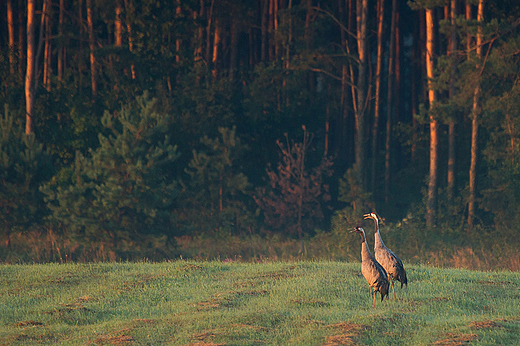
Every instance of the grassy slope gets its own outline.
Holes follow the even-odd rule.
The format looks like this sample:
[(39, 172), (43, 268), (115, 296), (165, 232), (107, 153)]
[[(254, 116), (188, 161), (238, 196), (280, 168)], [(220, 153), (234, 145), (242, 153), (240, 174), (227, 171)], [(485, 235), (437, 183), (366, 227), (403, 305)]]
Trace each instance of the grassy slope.
[(255, 345), (344, 345), (355, 344), (378, 345), (455, 345), (467, 342), (479, 345), (520, 345), (520, 272), (478, 272), (456, 269), (443, 269), (419, 266), (408, 266), (409, 288), (396, 290), (398, 299), (376, 303), (376, 309), (370, 307), (368, 286), (360, 273), (360, 263), (324, 262), (265, 263), (261, 264), (177, 261), (169, 263), (6, 265), (0, 266), (0, 345), (33, 344), (86, 344)]

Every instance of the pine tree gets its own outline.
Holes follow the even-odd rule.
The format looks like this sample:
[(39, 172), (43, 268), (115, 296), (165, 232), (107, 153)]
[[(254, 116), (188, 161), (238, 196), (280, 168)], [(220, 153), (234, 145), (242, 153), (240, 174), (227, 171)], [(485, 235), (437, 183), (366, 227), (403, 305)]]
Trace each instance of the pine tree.
[(126, 241), (131, 241), (147, 235), (172, 235), (176, 232), (172, 228), (173, 216), (171, 209), (175, 200), (176, 184), (171, 174), (175, 160), (179, 157), (176, 146), (171, 145), (167, 134), (168, 116), (156, 110), (156, 100), (150, 100), (146, 94), (137, 99), (136, 105), (122, 107), (120, 114), (105, 113), (101, 120), (106, 133), (99, 135), (100, 146), (95, 150), (91, 150), (87, 156), (77, 152), (75, 162), (69, 170), (69, 181), (59, 184), (55, 181), (45, 186), (43, 190), (47, 195), (46, 199), (56, 219), (72, 230), (84, 236), (86, 241), (99, 241), (116, 248)]
[(190, 231), (190, 227), (196, 226), (195, 232), (216, 231), (239, 232), (253, 224), (252, 213), (248, 211), (249, 190), (250, 186), (248, 179), (237, 164), (244, 155), (247, 147), (242, 144), (239, 137), (237, 137), (235, 128), (218, 128), (220, 134), (219, 138), (212, 139), (207, 136), (201, 138), (202, 149), (193, 151), (193, 156), (185, 170), (188, 175), (187, 181), (183, 186), (183, 207), (179, 212), (183, 215), (179, 218), (185, 221), (186, 231)]
[(10, 236), (13, 231), (23, 231), (27, 230), (36, 223), (41, 223), (47, 211), (43, 200), (43, 196), (38, 190), (39, 184), (52, 176), (51, 158), (48, 150), (44, 150), (43, 145), (38, 142), (33, 134), (26, 135), (22, 128), (14, 123), (14, 118), (6, 107), (4, 116), (0, 118), (0, 234), (4, 239), (6, 246), (10, 247)]

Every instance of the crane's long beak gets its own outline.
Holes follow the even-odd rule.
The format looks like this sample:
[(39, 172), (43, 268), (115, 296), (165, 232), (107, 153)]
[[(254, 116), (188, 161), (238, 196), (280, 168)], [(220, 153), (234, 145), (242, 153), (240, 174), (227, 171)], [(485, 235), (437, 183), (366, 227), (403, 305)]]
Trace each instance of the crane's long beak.
[(365, 214), (364, 216), (364, 220), (365, 219), (371, 218), (371, 214)]

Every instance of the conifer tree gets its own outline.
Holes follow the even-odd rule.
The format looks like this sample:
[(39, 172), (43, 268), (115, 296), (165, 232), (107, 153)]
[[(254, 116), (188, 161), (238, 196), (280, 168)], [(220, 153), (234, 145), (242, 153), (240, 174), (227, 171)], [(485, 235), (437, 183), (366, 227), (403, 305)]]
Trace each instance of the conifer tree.
[(0, 118), (0, 213), (1, 217), (0, 224), (0, 235), (4, 237), (5, 244), (9, 247), (11, 233), (18, 230), (23, 231), (28, 229), (32, 225), (42, 220), (47, 211), (43, 202), (43, 196), (38, 190), (38, 185), (53, 174), (49, 152), (36, 139), (33, 133), (27, 135), (22, 128), (14, 123), (14, 118), (6, 107), (4, 116)]
[(176, 185), (171, 174), (175, 160), (179, 157), (176, 146), (171, 145), (167, 134), (168, 116), (156, 110), (156, 100), (150, 100), (146, 94), (137, 99), (136, 106), (124, 106), (119, 114), (105, 113), (102, 119), (105, 132), (99, 135), (100, 146), (95, 150), (90, 150), (89, 155), (76, 154), (76, 161), (69, 170), (69, 181), (62, 184), (54, 182), (46, 185), (43, 190), (47, 195), (47, 200), (56, 220), (90, 240), (102, 241), (109, 246), (117, 247), (126, 241), (131, 241), (147, 235), (172, 234), (172, 205), (175, 199)]
[(223, 230), (238, 232), (252, 225), (253, 219), (251, 214), (248, 210), (247, 205), (250, 184), (246, 175), (241, 172), (237, 162), (243, 157), (247, 147), (243, 145), (237, 136), (235, 127), (231, 128), (218, 128), (220, 136), (214, 139), (204, 136), (200, 141), (203, 146), (200, 150), (193, 150), (193, 156), (185, 170), (188, 175), (187, 181), (183, 186), (183, 199), (182, 218), (187, 224), (198, 228), (193, 230), (198, 232)]

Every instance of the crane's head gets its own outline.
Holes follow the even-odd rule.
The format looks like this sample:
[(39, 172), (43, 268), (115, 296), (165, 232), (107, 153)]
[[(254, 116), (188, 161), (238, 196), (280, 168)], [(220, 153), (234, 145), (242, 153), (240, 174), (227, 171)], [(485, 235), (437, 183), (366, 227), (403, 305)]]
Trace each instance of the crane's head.
[(363, 228), (359, 227), (355, 227), (350, 233), (354, 233), (353, 232), (360, 234), (362, 242), (366, 241), (365, 240), (365, 233)]
[(372, 212), (373, 213), (367, 214), (364, 215), (364, 219), (372, 219), (376, 222), (380, 221), (379, 220), (379, 219), (376, 213)]

